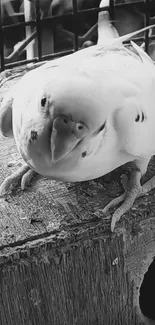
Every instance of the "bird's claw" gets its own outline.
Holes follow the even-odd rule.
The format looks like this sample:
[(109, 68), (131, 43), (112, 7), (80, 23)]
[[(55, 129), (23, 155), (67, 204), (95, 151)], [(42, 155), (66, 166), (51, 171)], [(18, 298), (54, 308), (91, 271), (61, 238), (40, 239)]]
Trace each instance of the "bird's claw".
[(124, 193), (118, 197), (114, 199), (108, 204), (105, 207), (102, 211), (103, 214), (107, 214), (111, 208), (113, 208), (117, 206), (121, 203), (122, 203), (116, 210), (113, 215), (112, 217), (111, 226), (111, 230), (113, 233), (116, 224), (125, 213), (133, 206), (135, 199), (139, 197), (140, 196), (145, 195), (148, 191), (149, 186), (145, 189), (146, 185), (145, 187), (140, 185), (140, 172), (137, 170), (133, 170), (131, 174), (131, 178), (128, 180), (127, 176), (123, 174), (121, 177), (121, 182), (124, 189)]
[(15, 183), (19, 182), (20, 178), (21, 180), (21, 189), (24, 190), (26, 185), (27, 185), (34, 176), (35, 172), (28, 167), (30, 166), (25, 165), (21, 167), (11, 175), (6, 178), (0, 186), (0, 197), (2, 197), (8, 193), (10, 189), (14, 186)]
[(22, 176), (21, 181), (21, 189), (24, 190), (25, 188), (30, 182), (35, 175), (37, 173), (31, 169), (30, 169)]

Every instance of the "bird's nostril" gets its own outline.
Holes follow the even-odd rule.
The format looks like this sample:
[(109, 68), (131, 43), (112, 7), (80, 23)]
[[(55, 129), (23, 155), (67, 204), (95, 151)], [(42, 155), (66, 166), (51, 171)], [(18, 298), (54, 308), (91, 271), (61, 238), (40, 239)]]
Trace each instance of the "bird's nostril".
[(74, 132), (75, 130), (76, 137), (80, 138), (84, 136), (86, 134), (87, 128), (82, 122), (77, 122), (75, 125)]

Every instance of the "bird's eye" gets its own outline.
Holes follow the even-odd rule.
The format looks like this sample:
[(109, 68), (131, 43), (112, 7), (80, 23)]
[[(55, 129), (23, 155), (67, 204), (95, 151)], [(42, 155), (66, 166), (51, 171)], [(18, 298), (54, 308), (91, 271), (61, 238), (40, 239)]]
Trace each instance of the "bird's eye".
[(44, 108), (46, 104), (47, 99), (45, 95), (41, 100), (41, 107)]
[(66, 125), (69, 121), (70, 120), (66, 117), (65, 118), (64, 116), (63, 121)]
[(106, 125), (105, 121), (104, 124), (102, 124), (98, 131), (98, 133), (102, 131), (105, 127), (105, 123)]
[(78, 130), (83, 130), (84, 128), (84, 126), (83, 125), (79, 123), (78, 127), (77, 125)]

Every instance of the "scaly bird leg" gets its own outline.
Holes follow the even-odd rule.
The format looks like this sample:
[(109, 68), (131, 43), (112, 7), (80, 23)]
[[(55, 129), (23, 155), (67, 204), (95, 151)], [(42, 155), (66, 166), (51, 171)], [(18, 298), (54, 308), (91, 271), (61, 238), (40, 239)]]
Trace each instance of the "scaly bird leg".
[(140, 183), (140, 182), (142, 174), (141, 173), (138, 169), (132, 169), (130, 178), (128, 182), (127, 181), (126, 174), (125, 177), (122, 182), (125, 190), (125, 192), (120, 196), (111, 201), (102, 211), (103, 213), (107, 213), (111, 208), (115, 207), (122, 202), (123, 202), (121, 206), (117, 208), (112, 217), (111, 227), (111, 231), (113, 232), (115, 227), (116, 222), (118, 222), (123, 214), (124, 214), (133, 206), (135, 199), (141, 196), (146, 194), (155, 187), (155, 177), (154, 177), (143, 185), (142, 187)]
[(142, 176), (140, 171), (138, 170), (132, 170), (131, 173), (130, 179), (129, 179), (127, 187), (124, 194), (125, 197), (123, 202), (121, 206), (115, 211), (112, 217), (111, 226), (111, 230), (113, 233), (115, 226), (116, 222), (118, 222), (123, 214), (124, 214), (133, 206), (135, 199), (139, 196), (142, 191), (142, 188), (140, 183), (141, 177)]
[(23, 191), (25, 187), (30, 181), (32, 179), (36, 173), (36, 172), (31, 169), (30, 168), (28, 165), (25, 165), (21, 167), (11, 175), (6, 178), (0, 186), (0, 196), (4, 196), (9, 190), (12, 185), (13, 187), (13, 184), (18, 182), (21, 178), (21, 188)]

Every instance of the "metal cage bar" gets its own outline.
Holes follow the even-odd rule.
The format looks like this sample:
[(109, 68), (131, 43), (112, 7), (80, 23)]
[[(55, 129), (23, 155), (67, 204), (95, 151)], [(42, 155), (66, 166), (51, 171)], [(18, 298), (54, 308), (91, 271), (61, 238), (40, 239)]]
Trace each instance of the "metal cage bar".
[(78, 33), (77, 29), (78, 19), (77, 11), (78, 13), (77, 0), (72, 0), (73, 9), (74, 23), (74, 50), (77, 51), (79, 47), (78, 40)]
[[(149, 26), (150, 22), (149, 9), (149, 0), (145, 0), (145, 26)], [(149, 38), (149, 30), (145, 31), (145, 51), (148, 52)]]
[[(132, 2), (116, 4), (114, 0), (109, 0), (109, 7), (99, 8), (93, 8), (82, 10), (78, 10), (77, 0), (72, 0), (73, 12), (62, 15), (58, 15), (41, 19), (40, 14), (40, 5), (39, 0), (36, 0), (35, 6), (36, 18), (37, 19), (26, 22), (22, 22), (14, 24), (2, 26), (2, 19), (0, 19), (0, 55), (1, 71), (5, 69), (31, 62), (36, 62), (44, 60), (51, 59), (62, 56), (66, 54), (72, 53), (80, 48), (78, 32), (77, 27), (79, 21), (81, 16), (87, 13), (92, 13), (92, 12), (96, 13), (107, 10), (109, 11), (111, 20), (115, 20), (115, 8), (118, 7), (122, 8), (125, 7), (127, 8), (134, 4), (132, 0)], [(41, 29), (43, 24), (51, 21), (54, 27), (57, 22), (61, 22), (62, 17), (73, 17), (74, 23), (74, 34), (73, 38), (74, 42), (74, 47), (70, 50), (60, 51), (56, 53), (52, 53), (49, 55), (42, 55), (42, 44)], [(13, 28), (19, 26), (36, 26), (36, 32), (31, 35), (30, 39), (26, 40), (24, 45), (21, 45), (21, 49), (17, 51), (13, 54), (17, 56), (22, 49), (35, 37), (37, 38), (38, 57), (36, 57), (30, 60), (24, 60), (13, 62), (11, 62), (13, 55), (11, 54), (9, 58), (4, 58), (4, 34), (5, 30)], [(150, 3), (155, 0), (135, 0), (134, 5), (140, 6), (142, 3), (145, 7), (145, 26), (148, 26), (150, 24), (149, 9)], [(136, 41), (145, 41), (145, 49), (147, 53), (150, 40), (155, 39), (155, 36), (150, 36), (147, 30), (144, 37), (138, 37), (133, 39)], [(0, 18), (1, 16), (2, 0), (0, 0)]]
[(109, 0), (109, 10), (110, 18), (113, 22), (115, 18), (115, 11), (114, 0)]
[(37, 40), (38, 56), (39, 61), (43, 60), (42, 59), (42, 44), (41, 31), (41, 27), (40, 12), (40, 0), (36, 0), (35, 6), (36, 12), (36, 26)]
[(2, 0), (0, 0), (0, 67), (2, 71), (5, 69), (4, 56), (4, 33), (2, 25), (2, 14), (1, 10), (2, 6)]

